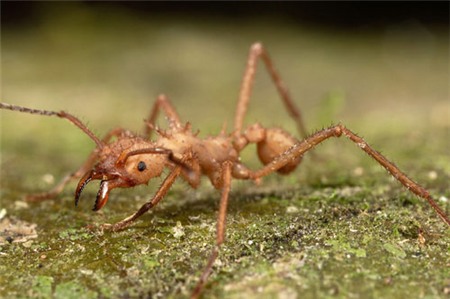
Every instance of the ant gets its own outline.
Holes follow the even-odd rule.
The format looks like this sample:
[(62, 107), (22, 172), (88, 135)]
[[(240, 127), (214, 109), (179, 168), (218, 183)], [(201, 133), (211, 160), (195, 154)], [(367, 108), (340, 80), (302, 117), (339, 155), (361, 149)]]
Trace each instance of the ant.
[[(198, 188), (202, 174), (207, 176), (215, 188), (221, 191), (215, 246), (212, 249), (209, 259), (191, 296), (193, 298), (199, 297), (206, 283), (225, 237), (225, 226), (231, 179), (251, 180), (258, 182), (264, 177), (272, 173), (289, 174), (300, 164), (303, 155), (319, 144), (333, 137), (345, 136), (380, 164), (397, 180), (410, 191), (428, 202), (443, 221), (450, 226), (450, 220), (433, 199), (428, 191), (412, 180), (396, 166), (352, 131), (340, 123), (308, 135), (300, 113), (267, 52), (260, 42), (251, 46), (240, 90), (234, 122), (234, 130), (230, 133), (226, 133), (224, 128), (217, 136), (202, 139), (192, 132), (190, 122), (183, 123), (167, 96), (159, 95), (145, 123), (144, 135), (140, 136), (121, 128), (112, 129), (102, 140), (93, 134), (79, 119), (69, 113), (32, 109), (4, 103), (0, 103), (0, 108), (45, 116), (55, 116), (66, 119), (80, 129), (95, 142), (96, 147), (85, 162), (77, 171), (64, 177), (53, 189), (46, 193), (27, 196), (28, 200), (39, 201), (56, 197), (71, 180), (80, 179), (75, 191), (75, 205), (78, 204), (83, 189), (91, 180), (100, 180), (100, 187), (97, 194), (93, 210), (98, 211), (107, 203), (111, 189), (126, 188), (148, 183), (151, 179), (162, 175), (163, 170), (167, 167), (171, 170), (153, 197), (132, 215), (114, 224), (102, 224), (103, 229), (117, 231), (126, 228), (142, 215), (161, 201), (177, 178), (182, 177), (192, 188)], [(259, 59), (263, 61), (277, 89), (285, 108), (296, 123), (298, 131), (303, 139), (299, 140), (281, 128), (265, 128), (258, 122), (243, 129), (243, 123), (248, 107), (257, 66)], [(255, 143), (260, 161), (265, 165), (257, 170), (248, 169), (240, 160), (240, 153), (247, 145)], [(168, 129), (163, 130), (154, 124), (160, 111), (164, 113), (168, 122)], [(155, 141), (150, 138), (154, 131), (158, 136)]]

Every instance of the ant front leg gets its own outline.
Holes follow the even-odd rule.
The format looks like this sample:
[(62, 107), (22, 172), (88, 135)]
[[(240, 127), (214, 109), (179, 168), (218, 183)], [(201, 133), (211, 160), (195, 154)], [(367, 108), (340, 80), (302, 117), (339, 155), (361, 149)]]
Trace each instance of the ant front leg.
[(70, 182), (81, 177), (84, 174), (93, 166), (97, 157), (97, 153), (95, 149), (85, 162), (78, 170), (73, 173), (67, 175), (54, 187), (50, 191), (42, 193), (25, 195), (25, 200), (32, 202), (37, 202), (53, 198), (60, 194), (64, 189), (65, 186)]
[(282, 80), (279, 74), (276, 70), (269, 55), (261, 43), (256, 43), (251, 46), (244, 75), (242, 80), (234, 123), (234, 138), (239, 149), (246, 145), (243, 145), (242, 130), (244, 118), (245, 117), (250, 100), (252, 88), (257, 67), (258, 58), (262, 59), (273, 81), (289, 115), (293, 118), (296, 123), (299, 132), (302, 138), (306, 138), (307, 132), (300, 111), (296, 106), (293, 101), (286, 86)]
[(276, 171), (286, 165), (295, 158), (300, 157), (305, 153), (324, 141), (332, 137), (338, 137), (345, 136), (357, 145), (362, 150), (375, 160), (381, 165), (398, 181), (410, 191), (420, 197), (428, 201), (428, 202), (443, 221), (450, 226), (450, 220), (445, 213), (437, 204), (433, 199), (427, 190), (412, 180), (396, 166), (380, 153), (372, 148), (366, 141), (341, 124), (339, 124), (329, 128), (319, 131), (293, 146), (284, 153), (276, 158), (259, 170), (251, 172), (250, 178), (254, 179), (258, 179), (271, 173)]
[(212, 250), (207, 264), (203, 271), (199, 281), (196, 286), (192, 294), (191, 293), (191, 298), (198, 298), (201, 293), (210, 274), (212, 270), (213, 265), (219, 254), (219, 250), (224, 241), (225, 237), (226, 217), (229, 195), (230, 190), (231, 186), (231, 175), (233, 163), (229, 161), (227, 161), (222, 164), (222, 181), (221, 179), (222, 191), (217, 224), (216, 239), (216, 243)]
[(171, 172), (164, 180), (162, 184), (155, 194), (153, 198), (142, 206), (138, 211), (126, 218), (121, 221), (114, 224), (102, 224), (100, 228), (114, 231), (118, 231), (127, 227), (133, 223), (136, 219), (158, 204), (164, 197), (176, 179), (181, 173), (182, 169), (182, 165), (177, 165)]
[[(50, 191), (36, 194), (32, 194), (26, 195), (25, 200), (32, 202), (37, 202), (53, 198), (60, 194), (64, 189), (66, 185), (72, 181), (80, 178), (93, 167), (97, 159), (98, 153), (97, 154), (97, 147), (89, 156), (88, 158), (78, 170), (72, 173), (67, 175), (54, 187)], [(111, 138), (119, 136), (125, 132), (125, 130), (121, 128), (117, 128), (112, 130), (106, 134), (102, 141), (105, 144), (110, 141)]]
[(155, 129), (155, 125), (156, 119), (160, 110), (162, 110), (166, 116), (169, 123), (170, 128), (181, 128), (181, 123), (180, 118), (174, 107), (167, 96), (161, 93), (157, 98), (156, 102), (155, 102), (145, 126), (144, 130), (145, 136), (151, 137), (151, 132)]

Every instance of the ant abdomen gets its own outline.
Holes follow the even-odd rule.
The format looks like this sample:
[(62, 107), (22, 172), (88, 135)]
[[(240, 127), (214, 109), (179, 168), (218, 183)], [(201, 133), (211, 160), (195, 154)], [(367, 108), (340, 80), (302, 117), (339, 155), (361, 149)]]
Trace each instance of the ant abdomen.
[[(271, 162), (279, 156), (286, 152), (290, 148), (300, 141), (284, 130), (280, 128), (266, 128), (265, 131), (265, 137), (261, 141), (257, 143), (257, 150), (258, 156), (261, 162), (265, 165), (269, 164)], [(300, 164), (302, 157), (300, 156), (295, 158), (290, 161), (285, 165), (277, 170), (278, 173), (283, 174), (287, 174), (293, 171)]]

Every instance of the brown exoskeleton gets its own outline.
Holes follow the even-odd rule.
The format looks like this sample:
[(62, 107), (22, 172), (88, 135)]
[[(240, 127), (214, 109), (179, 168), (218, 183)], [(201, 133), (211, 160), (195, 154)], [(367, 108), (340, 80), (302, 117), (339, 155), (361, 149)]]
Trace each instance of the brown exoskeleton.
[[(59, 112), (32, 109), (8, 104), (0, 103), (0, 108), (40, 115), (55, 116), (66, 119), (78, 127), (96, 143), (96, 148), (84, 164), (75, 172), (67, 176), (50, 192), (28, 196), (29, 200), (37, 201), (54, 197), (60, 193), (68, 182), (74, 179), (80, 179), (75, 192), (76, 205), (84, 188), (91, 180), (100, 180), (100, 186), (94, 206), (94, 211), (101, 209), (107, 202), (110, 191), (115, 188), (126, 188), (148, 183), (152, 178), (159, 177), (165, 167), (169, 168), (170, 172), (154, 196), (132, 215), (115, 224), (104, 224), (103, 228), (115, 231), (125, 228), (158, 203), (165, 195), (176, 179), (180, 176), (194, 188), (198, 186), (202, 175), (207, 176), (215, 188), (221, 191), (220, 207), (217, 224), (216, 241), (207, 264), (192, 295), (193, 299), (199, 296), (211, 271), (225, 237), (225, 223), (231, 180), (236, 179), (259, 181), (263, 177), (274, 172), (285, 174), (292, 172), (299, 164), (304, 154), (328, 138), (345, 136), (380, 164), (410, 191), (428, 201), (438, 215), (446, 224), (450, 225), (450, 220), (424, 188), (407, 177), (400, 169), (371, 147), (361, 138), (341, 124), (335, 125), (312, 134), (308, 135), (299, 112), (288, 92), (266, 51), (260, 43), (255, 43), (251, 47), (240, 91), (235, 118), (233, 132), (227, 133), (223, 130), (218, 136), (202, 139), (192, 132), (189, 123), (183, 123), (166, 95), (159, 95), (146, 123), (144, 135), (138, 136), (124, 129), (113, 129), (103, 139), (99, 139), (77, 118), (63, 111)], [(284, 130), (277, 128), (265, 128), (258, 123), (243, 129), (243, 123), (249, 102), (258, 60), (262, 58), (287, 110), (296, 123), (303, 140), (299, 140)], [(240, 152), (250, 143), (256, 144), (259, 157), (264, 166), (257, 170), (248, 169), (240, 160)], [(164, 113), (169, 123), (168, 130), (161, 130), (154, 125), (159, 111)], [(158, 136), (155, 140), (149, 139), (154, 130)]]

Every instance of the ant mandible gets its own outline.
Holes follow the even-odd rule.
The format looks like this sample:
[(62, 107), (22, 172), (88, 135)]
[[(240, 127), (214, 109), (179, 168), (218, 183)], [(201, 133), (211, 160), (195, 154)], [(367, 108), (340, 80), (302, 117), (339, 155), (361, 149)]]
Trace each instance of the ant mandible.
[[(132, 215), (114, 224), (103, 224), (101, 228), (116, 231), (126, 228), (142, 215), (161, 201), (176, 179), (180, 176), (194, 188), (199, 186), (201, 176), (206, 175), (216, 189), (221, 190), (221, 194), (215, 243), (206, 266), (191, 296), (195, 299), (201, 294), (225, 238), (225, 224), (231, 181), (235, 179), (259, 181), (263, 177), (274, 172), (285, 174), (292, 172), (301, 161), (304, 154), (329, 138), (345, 136), (380, 164), (397, 180), (411, 192), (426, 200), (445, 223), (450, 226), (450, 220), (433, 199), (428, 191), (412, 180), (396, 166), (368, 144), (363, 139), (340, 123), (308, 135), (300, 113), (274, 66), (267, 52), (260, 42), (251, 46), (240, 90), (232, 133), (226, 133), (223, 129), (218, 136), (202, 139), (192, 132), (189, 123), (183, 123), (167, 96), (159, 95), (146, 123), (143, 137), (120, 128), (112, 130), (102, 140), (93, 134), (79, 119), (69, 113), (32, 109), (4, 103), (0, 103), (0, 108), (27, 113), (65, 118), (79, 128), (95, 142), (96, 147), (82, 166), (75, 172), (66, 176), (50, 192), (27, 196), (29, 201), (39, 201), (55, 197), (62, 191), (66, 184), (75, 179), (80, 179), (75, 191), (75, 205), (79, 203), (80, 196), (86, 185), (93, 180), (100, 180), (100, 185), (93, 210), (96, 211), (102, 208), (108, 200), (110, 191), (115, 188), (126, 188), (148, 183), (152, 178), (159, 177), (166, 167), (171, 170), (153, 197)], [(259, 58), (263, 61), (289, 114), (296, 123), (298, 131), (303, 139), (299, 140), (281, 128), (265, 128), (258, 123), (243, 129), (243, 123), (249, 103), (257, 65)], [(257, 170), (248, 169), (239, 159), (241, 151), (251, 143), (256, 144), (258, 156), (264, 166)], [(154, 125), (160, 110), (164, 113), (168, 121), (168, 130), (163, 130)], [(159, 135), (155, 140), (149, 139), (154, 131)]]

